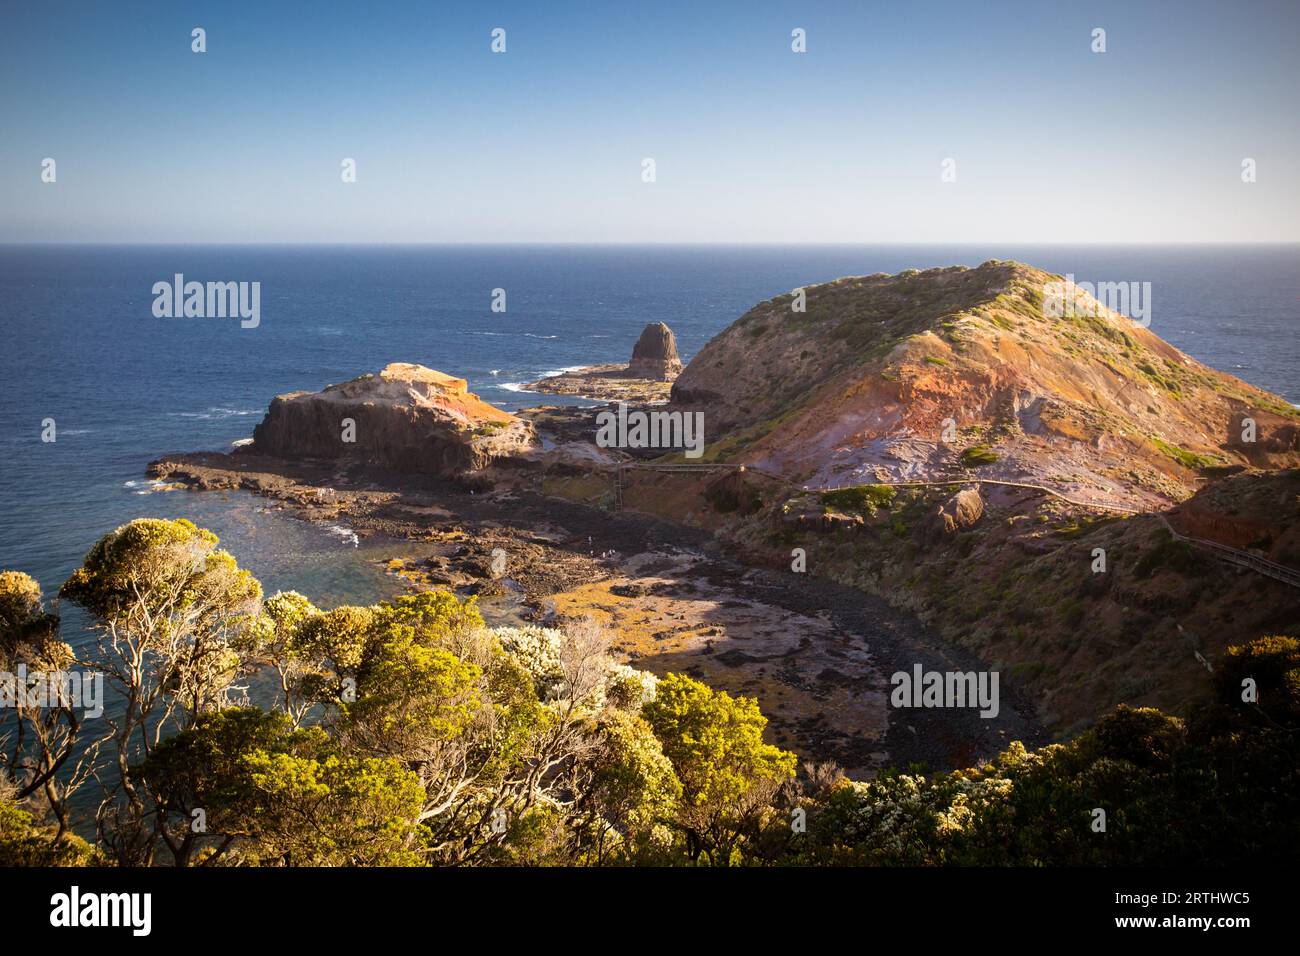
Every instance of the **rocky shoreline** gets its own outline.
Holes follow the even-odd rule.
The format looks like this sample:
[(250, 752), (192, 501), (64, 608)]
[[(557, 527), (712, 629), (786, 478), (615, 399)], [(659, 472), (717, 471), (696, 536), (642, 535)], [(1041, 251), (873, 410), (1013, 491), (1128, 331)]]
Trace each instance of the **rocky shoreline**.
[[(972, 710), (890, 710), (888, 676), (921, 661), (928, 669), (978, 669), (980, 663), (964, 651), (944, 645), (911, 615), (848, 586), (744, 565), (728, 554), (708, 532), (637, 512), (611, 512), (539, 493), (529, 474), (499, 469), (474, 488), (457, 481), (326, 460), (285, 460), (242, 449), (237, 452), (168, 455), (149, 465), (150, 476), (193, 490), (237, 489), (259, 494), (309, 521), (346, 523), (360, 535), (378, 534), (433, 546), (433, 554), (411, 562), (396, 554), (389, 568), (414, 588), (443, 587), (488, 598), (512, 587), (522, 596), (522, 618), (546, 624), (593, 616), (615, 633), (614, 652), (654, 672), (683, 671), (729, 692), (757, 695), (769, 719), (772, 739), (810, 761), (835, 760), (854, 777), (867, 777), (884, 765), (924, 764), (935, 770), (963, 766), (998, 752), (1014, 739), (1031, 746), (1048, 739), (1025, 702), (1009, 698), (1004, 686), (1001, 714), (988, 721)], [(503, 573), (493, 573), (497, 550), (505, 554)]]
[[(1228, 643), (1284, 630), (1296, 595), (1285, 583), (1221, 567), (1170, 539), (1165, 516), (1231, 537), (1262, 558), (1292, 568), (1300, 561), (1300, 417), (1279, 399), (1201, 365), (1122, 317), (1085, 309), (1086, 320), (1047, 313), (1042, 296), (1052, 277), (1021, 263), (990, 262), (980, 266), (842, 279), (809, 290), (809, 319), (789, 323), (785, 299), (762, 303), (717, 336), (682, 370), (671, 331), (660, 323), (646, 327), (627, 366), (591, 366), (548, 388), (631, 403), (669, 392), (674, 414), (698, 414), (710, 428), (705, 460), (686, 463), (662, 442), (597, 442), (592, 408), (551, 407), (510, 414), (483, 403), (456, 377), (404, 362), (321, 391), (278, 397), (249, 447), (225, 454), (167, 456), (150, 466), (154, 478), (192, 488), (236, 488), (263, 494), (313, 521), (346, 522), (358, 532), (434, 544), (415, 562), (395, 553), (391, 568), (413, 587), (444, 587), (485, 597), (518, 594), (524, 619), (552, 623), (592, 616), (609, 627), (615, 653), (655, 673), (685, 672), (716, 688), (758, 698), (774, 741), (810, 760), (834, 760), (855, 775), (920, 761), (935, 770), (972, 765), (1019, 739), (1030, 745), (1083, 730), (1120, 703), (1187, 713), (1206, 692), (1204, 668)], [(967, 708), (895, 709), (888, 700), (889, 678), (920, 663), (926, 670), (999, 672), (1003, 706), (994, 720)]]
[(624, 401), (650, 404), (666, 403), (670, 398), (672, 382), (637, 378), (629, 375), (627, 365), (594, 365), (587, 366), (529, 383), (525, 387), (528, 391), (543, 394), (566, 395), (601, 401)]
[(628, 365), (609, 364), (585, 366), (541, 379), (526, 386), (529, 391), (545, 394), (568, 395), (603, 401), (623, 401), (644, 404), (658, 404), (669, 402), (673, 383), (683, 370), (673, 331), (663, 323), (652, 323), (645, 327), (634, 346)]

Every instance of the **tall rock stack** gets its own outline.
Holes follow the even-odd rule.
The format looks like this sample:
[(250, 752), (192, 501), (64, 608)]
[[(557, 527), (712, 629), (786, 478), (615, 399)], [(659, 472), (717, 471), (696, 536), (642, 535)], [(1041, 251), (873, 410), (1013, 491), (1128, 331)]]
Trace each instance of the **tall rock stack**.
[(631, 377), (663, 381), (672, 381), (681, 373), (683, 366), (678, 353), (674, 334), (665, 323), (652, 323), (645, 327), (634, 347), (628, 373)]

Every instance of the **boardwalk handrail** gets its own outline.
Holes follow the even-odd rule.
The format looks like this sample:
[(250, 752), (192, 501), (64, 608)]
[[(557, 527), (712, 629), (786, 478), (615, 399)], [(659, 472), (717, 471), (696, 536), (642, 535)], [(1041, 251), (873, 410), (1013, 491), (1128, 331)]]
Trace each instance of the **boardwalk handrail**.
[(650, 462), (624, 462), (616, 465), (616, 509), (621, 511), (623, 502), (623, 471), (629, 469), (682, 473), (727, 470), (755, 473), (805, 491), (823, 493), (859, 487), (868, 484), (896, 487), (929, 487), (968, 484), (993, 485), (1026, 489), (1044, 493), (1077, 507), (1128, 514), (1154, 514), (1175, 538), (1207, 551), (1222, 560), (1242, 566), (1300, 589), (1300, 572), (1257, 555), (1213, 541), (1184, 535), (1174, 529), (1163, 514), (1122, 505), (1074, 499), (1050, 487), (1038, 484), (1005, 480), (967, 477), (926, 481), (883, 481), (815, 488), (800, 485), (772, 472), (750, 465), (731, 463), (701, 462), (660, 463)]
[[(987, 484), (1020, 488), (1042, 492), (1079, 507), (1131, 514), (1147, 513), (1140, 509), (1127, 506), (1093, 501), (1079, 501), (1047, 486), (1031, 483), (992, 479), (958, 477), (952, 479), (932, 481), (888, 481), (868, 483), (893, 487), (924, 486), (941, 486), (967, 484)], [(833, 491), (860, 486), (861, 485), (847, 485), (818, 489), (808, 489), (821, 492)]]
[(1028, 489), (1048, 494), (1080, 507), (1134, 514), (1146, 513), (1140, 509), (1106, 503), (1081, 501), (1071, 498), (1056, 490), (1044, 485), (1004, 480), (969, 477), (955, 477), (950, 479), (923, 481), (882, 481), (814, 488), (798, 484), (772, 472), (751, 465), (734, 463), (691, 463), (623, 462), (615, 466), (621, 478), (622, 470), (631, 469), (665, 472), (691, 472), (725, 470), (755, 473), (804, 491), (823, 493), (858, 487), (866, 484), (899, 487), (945, 486), (957, 484), (988, 484)]
[(1207, 551), (1222, 560), (1243, 566), (1292, 586), (1300, 588), (1300, 572), (1257, 555), (1215, 541), (1188, 536), (1177, 531), (1163, 515), (1157, 515), (1162, 523), (1175, 539)]

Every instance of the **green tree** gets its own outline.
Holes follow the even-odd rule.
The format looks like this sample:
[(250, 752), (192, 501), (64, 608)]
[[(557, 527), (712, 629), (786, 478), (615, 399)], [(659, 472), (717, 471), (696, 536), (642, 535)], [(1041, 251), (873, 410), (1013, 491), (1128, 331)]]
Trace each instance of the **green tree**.
[(239, 569), (233, 556), (218, 548), (218, 537), (186, 520), (137, 519), (100, 538), (62, 588), (60, 594), (89, 611), (98, 621), (97, 652), (93, 663), (121, 695), (122, 706), (108, 717), (119, 783), (126, 797), (126, 806), (114, 804), (110, 794), (99, 815), (101, 834), (121, 863), (145, 863), (151, 858), (157, 837), (144, 820), (146, 799), (130, 775), (131, 762), (147, 755), (171, 728), (173, 715), (183, 715), (182, 726), (190, 725), (200, 715), (225, 705), (227, 693), (244, 665), (239, 648), (247, 645), (247, 632), (258, 619), (262, 587), (249, 572)]
[[(83, 731), (83, 717), (63, 678), (76, 661), (71, 647), (60, 639), (58, 615), (46, 612), (39, 584), (24, 572), (0, 571), (0, 671), (12, 695), (12, 718), (4, 717), (0, 729), (12, 732), (0, 735), (0, 774), (13, 786), (15, 802), (39, 795), (57, 820), (57, 834), (61, 836), (69, 826), (68, 800), (91, 774), (94, 765), (87, 753), (78, 754), (77, 742)], [(47, 692), (32, 704), (27, 691), (39, 683)]]
[[(1222, 701), (1236, 713), (1254, 713), (1260, 720), (1279, 727), (1300, 728), (1300, 639), (1284, 636), (1267, 636), (1241, 645), (1227, 648), (1216, 673), (1218, 690)], [(1254, 686), (1254, 702), (1246, 700), (1247, 680)]]
[(313, 690), (319, 685), (322, 674), (322, 661), (308, 653), (303, 638), (309, 623), (321, 613), (306, 596), (294, 591), (276, 593), (263, 602), (263, 616), (249, 629), (241, 650), (252, 660), (270, 666), (276, 673), (280, 705), (296, 726), (300, 726), (313, 704)]
[(262, 864), (331, 866), (340, 865), (409, 865), (417, 863), (418, 820), (423, 794), (415, 775), (393, 760), (360, 757), (343, 751), (322, 728), (295, 729), (287, 715), (250, 708), (234, 708), (201, 715), (191, 727), (159, 744), (136, 771), (157, 799), (158, 827), (176, 865), (213, 865), (229, 858)]
[(734, 698), (683, 675), (671, 674), (659, 682), (655, 699), (644, 706), (643, 714), (658, 737), (681, 782), (684, 794), (676, 823), (687, 836), (689, 859), (698, 860), (702, 855), (715, 865), (732, 865), (748, 837), (760, 830), (772, 812), (772, 800), (781, 785), (795, 776), (796, 755), (763, 742), (762, 735), (767, 723), (753, 698)]
[(636, 714), (608, 707), (594, 718), (592, 731), (596, 746), (585, 756), (589, 771), (577, 809), (587, 815), (580, 825), (588, 836), (586, 861), (597, 865), (611, 858), (633, 862), (643, 859), (656, 861), (663, 858), (669, 843), (666, 824), (674, 818), (682, 795), (682, 785), (649, 723)]
[(528, 776), (525, 755), (545, 718), (523, 673), (505, 657), (471, 600), (464, 602), (445, 592), (425, 592), (367, 609), (343, 608), (321, 615), (306, 628), (305, 640), (322, 651), (333, 669), (332, 703), (337, 713), (330, 723), (349, 752), (398, 761), (415, 774), (425, 794), (420, 819), (426, 831), (425, 848), (432, 858), (449, 863), (468, 863), (505, 839), (505, 829), (492, 824), (499, 814), (523, 811), (518, 796)]
[(0, 796), (0, 867), (74, 867), (96, 865), (102, 863), (93, 847), (78, 836), (37, 825), (31, 814), (15, 806), (8, 800)]

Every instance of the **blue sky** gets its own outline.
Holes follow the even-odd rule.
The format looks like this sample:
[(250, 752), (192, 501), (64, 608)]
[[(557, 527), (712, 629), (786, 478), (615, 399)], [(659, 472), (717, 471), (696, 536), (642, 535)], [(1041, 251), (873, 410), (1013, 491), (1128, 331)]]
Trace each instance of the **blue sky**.
[[(1300, 2), (1065, 3), (433, 3), (60, 3), (11, 5), (0, 25), (0, 242), (1132, 242), (1300, 241)], [(489, 52), (492, 28), (507, 30), (507, 53)], [(190, 30), (207, 30), (207, 53), (191, 53)], [(790, 32), (806, 29), (808, 53), (791, 53)], [(340, 182), (342, 159), (357, 160), (357, 183)], [(1107, 30), (1107, 53), (1090, 51), (1093, 27)], [(57, 161), (57, 183), (40, 182), (43, 158)], [(1241, 161), (1257, 161), (1258, 182), (1241, 183)], [(957, 182), (940, 182), (941, 162), (956, 159)], [(656, 160), (656, 183), (640, 181), (645, 157)]]

